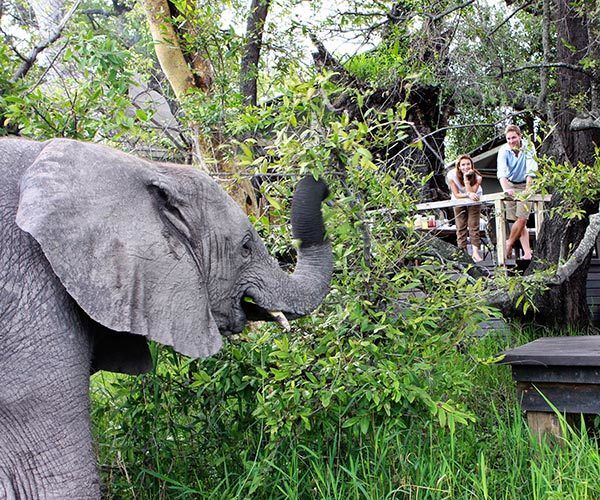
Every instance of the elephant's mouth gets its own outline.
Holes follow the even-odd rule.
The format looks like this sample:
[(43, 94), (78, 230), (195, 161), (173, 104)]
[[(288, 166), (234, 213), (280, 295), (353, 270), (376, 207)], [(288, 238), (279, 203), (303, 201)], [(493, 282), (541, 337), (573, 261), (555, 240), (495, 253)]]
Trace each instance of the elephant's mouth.
[(260, 305), (253, 297), (246, 293), (241, 297), (241, 307), (248, 321), (277, 321), (286, 331), (290, 328), (287, 315), (280, 311), (274, 311)]
[(218, 324), (221, 335), (228, 336), (242, 332), (248, 321), (273, 321), (274, 319), (267, 309), (260, 306), (250, 297), (246, 294), (240, 294), (238, 297), (233, 299), (231, 309), (227, 315), (213, 311), (213, 314)]

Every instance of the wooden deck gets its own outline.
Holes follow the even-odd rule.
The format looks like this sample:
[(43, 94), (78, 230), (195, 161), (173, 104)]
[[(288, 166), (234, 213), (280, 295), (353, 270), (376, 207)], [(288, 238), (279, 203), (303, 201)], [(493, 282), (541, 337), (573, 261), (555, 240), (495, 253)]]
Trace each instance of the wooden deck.
[(535, 340), (525, 345), (505, 352), (504, 362), (514, 365), (541, 366), (547, 367), (552, 366), (590, 366), (598, 368), (597, 373), (600, 382), (600, 336), (579, 336), (545, 337)]
[[(479, 203), (468, 199), (447, 200), (434, 202), (422, 203), (416, 205), (417, 210), (424, 211), (463, 206), (480, 205), (492, 205), (494, 209), (494, 213), (496, 236), (498, 241), (505, 241), (507, 237), (506, 228), (506, 222), (505, 203), (515, 199), (503, 192), (498, 192), (481, 196)], [(526, 199), (533, 204), (534, 222), (534, 233), (538, 234), (543, 222), (544, 203), (550, 201), (551, 197), (550, 195), (529, 194)], [(501, 266), (506, 264), (507, 258), (504, 245), (496, 245), (496, 262)]]
[[(600, 238), (590, 265), (587, 281), (587, 303), (590, 309), (592, 322), (594, 326), (600, 327)], [(503, 202), (509, 199), (504, 193), (494, 193), (483, 196), (481, 202), (485, 205), (492, 205), (496, 217), (496, 235), (500, 235), (499, 241), (506, 237), (504, 214), (502, 207)], [(486, 256), (485, 261), (479, 264), (494, 272), (498, 263), (505, 263), (509, 268), (518, 264), (513, 260), (508, 260), (504, 254), (504, 248), (488, 248), (488, 242), (484, 241), (484, 252)], [(466, 206), (476, 204), (470, 200), (462, 199), (417, 204), (417, 209), (424, 212), (444, 208), (451, 208), (455, 206)], [(533, 195), (530, 199), (534, 202), (535, 228), (528, 228), (534, 242), (537, 230), (541, 226), (543, 218), (543, 203), (549, 200), (548, 196)], [(452, 238), (455, 234), (455, 226), (447, 227), (426, 229), (432, 234), (445, 238)], [(489, 253), (490, 249), (495, 253), (492, 257)], [(483, 231), (481, 237), (485, 237)]]

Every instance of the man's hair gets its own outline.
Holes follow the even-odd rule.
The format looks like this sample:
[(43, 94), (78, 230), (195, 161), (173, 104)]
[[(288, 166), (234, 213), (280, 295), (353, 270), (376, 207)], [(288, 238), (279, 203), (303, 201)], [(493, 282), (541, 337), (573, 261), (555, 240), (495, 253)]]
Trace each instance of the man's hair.
[(505, 135), (509, 133), (510, 132), (514, 132), (518, 134), (520, 136), (522, 136), (522, 134), (521, 130), (517, 125), (511, 124), (507, 126), (506, 127), (504, 133)]

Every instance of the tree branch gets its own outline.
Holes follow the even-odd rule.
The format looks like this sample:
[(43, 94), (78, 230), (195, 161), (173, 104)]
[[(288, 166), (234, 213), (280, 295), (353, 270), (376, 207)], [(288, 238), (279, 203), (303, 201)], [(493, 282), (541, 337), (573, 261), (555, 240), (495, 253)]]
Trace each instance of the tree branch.
[(532, 1), (529, 1), (524, 4), (516, 9), (498, 25), (490, 32), (489, 31), (488, 36), (492, 35), (497, 31), (521, 10), (522, 10), (526, 8), (531, 5)]
[(587, 117), (576, 117), (570, 122), (569, 130), (574, 131), (581, 131), (593, 129), (600, 129), (600, 116), (595, 118), (592, 115)]
[(578, 246), (566, 262), (558, 268), (554, 277), (549, 280), (548, 285), (555, 286), (560, 285), (567, 281), (582, 264), (594, 246), (600, 233), (600, 212), (589, 216), (589, 222), (584, 235)]
[[(433, 156), (439, 161), (442, 166), (445, 162), (443, 157), (439, 153), (437, 149), (430, 145), (425, 138), (434, 134), (430, 134), (422, 135), (417, 128), (414, 123), (410, 122), (406, 122), (413, 130), (417, 138), (423, 145), (429, 149)], [(417, 141), (412, 141), (414, 142), (410, 144), (412, 144)]]
[(243, 50), (241, 61), (240, 80), (240, 91), (247, 104), (257, 105), (257, 90), (258, 66), (263, 40), (265, 22), (268, 14), (271, 0), (252, 0), (247, 21), (246, 36), (247, 40)]
[(452, 7), (441, 13), (434, 16), (432, 15), (428, 15), (428, 16), (431, 20), (431, 21), (435, 22), (439, 20), (457, 10), (459, 10), (466, 7), (471, 4), (475, 2), (475, 0), (467, 0), (462, 4)]
[(59, 38), (66, 25), (75, 12), (82, 0), (76, 0), (70, 9), (61, 21), (54, 32), (43, 42), (35, 46), (15, 74), (11, 79), (11, 83), (14, 83), (18, 80), (26, 76), (26, 75), (33, 66), (39, 54)]
[(580, 66), (566, 63), (562, 62), (552, 63), (538, 63), (525, 65), (520, 67), (509, 70), (501, 70), (501, 74), (498, 76), (500, 77), (513, 74), (522, 71), (529, 69), (554, 68), (565, 68), (575, 72), (581, 73), (587, 76), (592, 79), (596, 79), (596, 75), (592, 72), (586, 70)]
[(445, 265), (449, 265), (467, 274), (471, 279), (475, 279), (483, 277), (490, 277), (490, 272), (484, 267), (475, 265), (472, 259), (463, 251), (458, 249), (456, 246), (426, 232), (423, 236), (422, 256), (427, 256), (434, 257)]
[(356, 83), (355, 79), (333, 55), (327, 50), (323, 44), (313, 33), (309, 33), (310, 39), (318, 51), (312, 54), (315, 64), (319, 67), (329, 69), (339, 74), (339, 77), (334, 79), (337, 81), (342, 81), (348, 83)]
[(29, 88), (25, 94), (26, 97), (30, 94), (41, 84), (48, 73), (54, 66), (54, 64), (58, 58), (62, 53), (68, 45), (68, 41), (66, 41), (60, 49), (56, 53), (48, 66), (37, 80), (35, 84)]
[[(600, 212), (589, 216), (589, 222), (584, 235), (578, 246), (564, 264), (560, 265), (554, 275), (541, 282), (540, 284), (551, 287), (558, 286), (568, 281), (584, 262), (587, 257), (594, 246), (600, 233)], [(496, 288), (488, 293), (488, 300), (489, 304), (504, 310), (512, 309), (513, 300), (506, 289), (500, 289)], [(513, 294), (517, 296), (521, 294), (525, 288), (525, 284), (540, 282), (539, 278), (535, 275), (530, 275), (522, 278), (524, 284), (517, 287)]]

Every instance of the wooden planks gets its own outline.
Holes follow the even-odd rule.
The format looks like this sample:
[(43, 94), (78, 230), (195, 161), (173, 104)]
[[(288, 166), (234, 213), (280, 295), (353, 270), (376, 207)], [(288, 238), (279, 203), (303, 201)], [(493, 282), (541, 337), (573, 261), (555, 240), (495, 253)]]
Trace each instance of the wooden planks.
[[(469, 199), (445, 200), (434, 202), (420, 203), (416, 205), (417, 210), (424, 210), (444, 208), (449, 208), (457, 206), (466, 206), (480, 204), (493, 204), (497, 201), (509, 201), (514, 199), (503, 192), (498, 192), (496, 193), (482, 195), (479, 202), (474, 202)], [(536, 202), (534, 203), (541, 202), (541, 203), (550, 201), (551, 197), (550, 195), (531, 194), (526, 197), (526, 201)]]
[(575, 337), (544, 337), (517, 348), (506, 351), (504, 361), (511, 364), (567, 366), (600, 366), (600, 336), (577, 336)]
[(600, 379), (594, 384), (538, 383), (522, 382), (518, 382), (517, 386), (521, 407), (524, 411), (553, 412), (553, 406), (558, 411), (562, 413), (571, 413), (600, 414)]
[(587, 277), (586, 290), (586, 295), (587, 303), (590, 309), (592, 323), (596, 326), (600, 326), (600, 260), (597, 258), (593, 258), (590, 265)]

